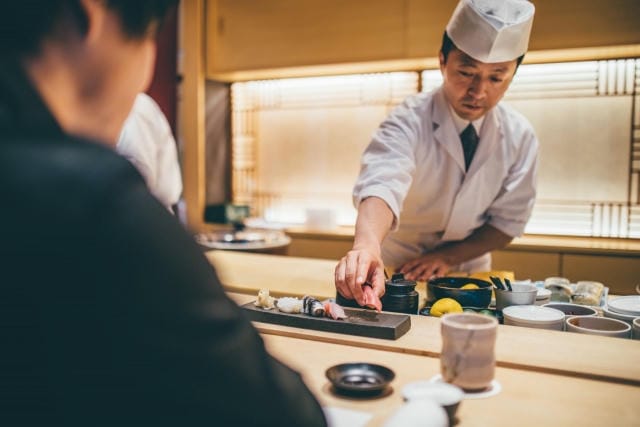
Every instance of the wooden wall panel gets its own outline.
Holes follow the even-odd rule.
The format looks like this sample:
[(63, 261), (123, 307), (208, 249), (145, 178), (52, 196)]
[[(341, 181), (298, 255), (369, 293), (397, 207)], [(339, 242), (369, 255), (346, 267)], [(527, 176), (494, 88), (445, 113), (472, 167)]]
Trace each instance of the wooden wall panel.
[(610, 288), (610, 293), (615, 294), (635, 294), (635, 289), (636, 285), (640, 285), (640, 260), (636, 257), (625, 257), (582, 255), (577, 255), (563, 254), (562, 271), (562, 275), (568, 278), (573, 282), (580, 280), (591, 280), (601, 282)]
[(207, 23), (209, 37), (208, 54), (208, 69), (210, 73), (238, 70), (391, 59), (403, 57), (405, 1), (370, 0), (272, 0), (266, 1), (244, 0), (210, 0)]
[(525, 251), (501, 250), (492, 252), (492, 256), (493, 260), (492, 265), (492, 270), (505, 270), (514, 272), (516, 279), (521, 280), (531, 279), (532, 280), (543, 280), (548, 277), (558, 276), (560, 273), (560, 255), (556, 253), (549, 253)]

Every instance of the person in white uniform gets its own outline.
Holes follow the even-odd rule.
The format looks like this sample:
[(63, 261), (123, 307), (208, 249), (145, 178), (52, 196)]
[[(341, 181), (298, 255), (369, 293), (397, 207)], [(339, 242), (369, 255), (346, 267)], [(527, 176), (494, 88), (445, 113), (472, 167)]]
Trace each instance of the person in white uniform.
[(443, 84), (432, 92), (414, 95), (394, 110), (378, 129), (362, 157), (361, 170), (353, 191), (354, 203), (358, 210), (353, 248), (340, 260), (335, 270), (335, 285), (341, 295), (362, 305), (376, 306), (385, 288), (384, 265), (403, 273), (408, 280), (423, 280), (444, 275), (449, 271), (485, 271), (491, 269), (490, 251), (506, 246), (515, 237), (522, 234), (532, 211), (535, 197), (538, 143), (531, 125), (522, 115), (500, 102), (526, 52), (533, 20), (534, 6), (526, 0), (461, 0), (447, 25), (439, 58)]
[(174, 212), (174, 207), (178, 204), (182, 191), (182, 182), (176, 144), (168, 121), (155, 101), (144, 92), (137, 95), (132, 109), (124, 125), (115, 150), (130, 161), (138, 170), (143, 177), (150, 191), (169, 211)]

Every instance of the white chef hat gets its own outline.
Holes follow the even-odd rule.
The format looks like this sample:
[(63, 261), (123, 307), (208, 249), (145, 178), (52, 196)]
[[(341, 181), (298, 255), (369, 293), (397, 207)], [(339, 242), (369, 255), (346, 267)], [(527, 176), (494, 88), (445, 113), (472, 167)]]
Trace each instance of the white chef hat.
[(510, 61), (523, 55), (527, 50), (535, 9), (532, 3), (526, 0), (460, 0), (446, 28), (447, 34), (456, 46), (474, 59), (487, 63)]

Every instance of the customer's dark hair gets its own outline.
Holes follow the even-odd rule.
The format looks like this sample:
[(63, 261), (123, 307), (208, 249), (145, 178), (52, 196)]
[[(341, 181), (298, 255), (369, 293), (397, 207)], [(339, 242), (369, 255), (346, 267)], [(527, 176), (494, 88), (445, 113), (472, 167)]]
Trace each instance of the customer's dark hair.
[[(453, 50), (458, 48), (451, 39), (448, 35), (446, 31), (443, 34), (442, 43), (440, 51), (443, 55), (444, 59), (444, 63), (446, 63), (449, 53)], [(517, 66), (520, 65), (524, 58), (524, 54), (517, 58)]]
[[(12, 0), (6, 2), (1, 6), (0, 19), (0, 56), (5, 57), (19, 57), (36, 53), (45, 37), (51, 35), (55, 28), (61, 25), (66, 29), (71, 25), (82, 34), (87, 30), (87, 19), (79, 0)], [(105, 5), (120, 17), (123, 29), (126, 35), (132, 38), (143, 38), (155, 24), (161, 24), (169, 9), (177, 4), (179, 0), (104, 0)]]

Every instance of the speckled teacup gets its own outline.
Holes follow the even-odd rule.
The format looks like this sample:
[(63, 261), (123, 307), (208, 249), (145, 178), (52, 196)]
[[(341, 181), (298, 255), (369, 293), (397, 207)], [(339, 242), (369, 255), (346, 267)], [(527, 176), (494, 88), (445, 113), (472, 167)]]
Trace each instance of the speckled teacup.
[(495, 367), (495, 342), (498, 322), (496, 318), (478, 314), (466, 313), (446, 314), (441, 319), (442, 349), (441, 354), (441, 373), (443, 380), (467, 390), (481, 390), (489, 387), (494, 377)]

